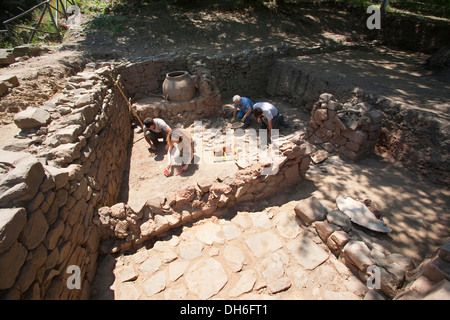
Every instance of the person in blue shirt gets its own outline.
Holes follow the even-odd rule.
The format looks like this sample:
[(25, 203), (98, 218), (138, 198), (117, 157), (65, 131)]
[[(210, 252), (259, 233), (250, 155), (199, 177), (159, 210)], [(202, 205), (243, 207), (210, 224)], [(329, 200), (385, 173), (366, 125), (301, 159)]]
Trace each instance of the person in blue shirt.
[(244, 123), (244, 128), (246, 128), (250, 126), (251, 120), (250, 115), (252, 114), (253, 110), (253, 102), (249, 99), (245, 97), (242, 97), (236, 94), (233, 98), (234, 105), (233, 116), (232, 121), (234, 122), (237, 118), (243, 121)]

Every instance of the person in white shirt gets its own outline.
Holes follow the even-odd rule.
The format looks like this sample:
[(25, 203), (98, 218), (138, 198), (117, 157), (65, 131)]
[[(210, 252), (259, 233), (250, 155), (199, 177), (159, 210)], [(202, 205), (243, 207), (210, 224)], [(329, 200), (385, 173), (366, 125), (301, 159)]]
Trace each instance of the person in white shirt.
[(162, 138), (166, 140), (167, 136), (172, 130), (165, 121), (159, 118), (146, 118), (144, 121), (144, 126), (143, 131), (146, 141), (150, 144), (150, 148), (154, 151), (156, 150), (156, 146), (158, 143), (158, 138)]
[(261, 129), (268, 129), (268, 138), (271, 138), (272, 129), (278, 129), (282, 126), (287, 127), (287, 125), (284, 120), (284, 116), (280, 114), (278, 109), (273, 105), (268, 102), (261, 102), (254, 104), (253, 114), (256, 119), (260, 125)]
[(168, 165), (163, 174), (168, 177), (171, 171), (172, 162), (177, 165), (185, 165), (175, 174), (178, 175), (187, 169), (189, 165), (192, 161), (194, 157), (194, 143), (191, 135), (188, 130), (176, 128), (168, 134), (167, 139), (168, 149), (167, 153), (168, 159)]

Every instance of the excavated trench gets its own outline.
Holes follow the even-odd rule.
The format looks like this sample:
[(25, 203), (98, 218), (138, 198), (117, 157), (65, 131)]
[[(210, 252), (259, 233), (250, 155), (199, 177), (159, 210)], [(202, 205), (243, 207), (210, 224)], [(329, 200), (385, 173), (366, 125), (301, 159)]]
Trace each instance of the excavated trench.
[[(31, 153), (37, 161), (22, 156), (10, 158), (13, 167), (31, 170), (39, 188), (17, 189), (2, 197), (2, 208), (24, 207), (27, 215), (18, 242), (2, 249), (3, 257), (19, 257), (7, 276), (15, 281), (1, 281), (0, 294), (5, 297), (32, 298), (115, 298), (110, 287), (115, 282), (116, 298), (164, 298), (163, 291), (141, 290), (137, 296), (127, 294), (129, 282), (143, 284), (141, 274), (133, 274), (130, 279), (119, 278), (115, 270), (132, 265), (127, 258), (151, 248), (163, 239), (173, 239), (172, 234), (184, 240), (182, 234), (191, 227), (193, 231), (203, 219), (214, 224), (227, 223), (244, 211), (247, 216), (260, 212), (277, 222), (284, 212), (318, 243), (322, 237), (319, 230), (295, 218), (294, 207), (300, 201), (314, 197), (331, 210), (336, 208), (335, 198), (341, 193), (360, 200), (368, 198), (377, 203), (385, 221), (394, 231), (387, 235), (371, 232), (356, 226), (352, 226), (351, 240), (366, 243), (370, 250), (378, 249), (386, 255), (398, 253), (411, 260), (416, 268), (448, 238), (448, 190), (429, 180), (448, 185), (447, 137), (448, 84), (435, 85), (435, 79), (421, 74), (415, 68), (421, 56), (401, 57), (396, 53), (349, 49), (318, 53), (280, 51), (270, 47), (230, 55), (204, 56), (182, 54), (168, 57), (150, 57), (118, 64), (99, 63), (70, 78), (64, 94), (46, 106), (49, 115), (59, 115), (46, 123), (46, 130), (32, 130), (22, 136), (20, 148), (10, 142), (7, 157), (18, 151)], [(279, 169), (273, 174), (260, 174), (267, 164), (249, 153), (234, 151), (221, 161), (204, 161), (214, 157), (213, 150), (230, 128), (232, 94), (239, 94), (257, 101), (270, 101), (285, 115), (290, 127), (280, 130)], [(318, 131), (311, 131), (311, 120), (320, 103), (319, 95), (329, 92), (336, 103), (356, 105), (362, 101), (369, 104), (383, 116), (379, 142), (354, 162), (337, 155), (339, 148), (330, 148), (334, 142)], [(183, 126), (196, 135), (195, 163), (179, 176), (163, 176), (167, 155), (162, 144), (154, 154), (149, 150), (141, 132), (132, 130), (130, 123), (137, 123), (110, 77), (111, 72), (116, 75), (142, 120), (147, 116), (164, 118), (172, 127)], [(172, 103), (158, 97), (165, 73), (176, 70), (187, 70), (196, 82), (197, 96), (188, 102)], [(35, 276), (27, 272), (26, 253), (37, 249), (45, 253), (47, 263), (40, 265)], [(254, 292), (285, 298), (296, 297), (296, 282), (292, 280), (293, 285), (280, 291), (259, 283)], [(82, 270), (81, 291), (65, 286), (69, 275), (65, 270), (74, 264)], [(248, 146), (252, 141), (244, 131), (234, 131), (234, 138)], [(213, 297), (191, 288), (186, 298)], [(324, 149), (330, 152), (322, 161), (311, 162), (318, 151)], [(322, 250), (333, 257), (325, 238)], [(209, 258), (222, 251), (220, 241), (216, 251), (210, 250)], [(387, 69), (392, 83), (383, 81)], [(221, 290), (216, 297), (231, 298)], [(229, 280), (229, 286), (237, 284), (237, 277)], [(248, 133), (259, 128), (254, 121)], [(392, 298), (397, 291), (382, 292)], [(414, 173), (403, 167), (412, 168), (415, 159)], [(218, 220), (211, 220), (213, 216), (224, 217)], [(22, 182), (27, 186), (32, 177)], [(259, 263), (251, 258), (248, 264)], [(63, 115), (58, 110), (70, 111)]]

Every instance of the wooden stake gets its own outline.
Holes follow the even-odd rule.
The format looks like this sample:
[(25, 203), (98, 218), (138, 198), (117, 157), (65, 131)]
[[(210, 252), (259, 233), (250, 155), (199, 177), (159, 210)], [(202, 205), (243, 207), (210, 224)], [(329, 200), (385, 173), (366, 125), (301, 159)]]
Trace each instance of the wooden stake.
[(142, 127), (143, 128), (144, 128), (144, 124), (143, 123), (139, 117), (136, 112), (132, 107), (131, 103), (129, 101), (126, 97), (124, 93), (119, 85), (112, 75), (112, 74), (110, 75), (115, 84), (121, 93), (123, 97), (126, 101), (129, 107), (129, 108), (137, 119)]

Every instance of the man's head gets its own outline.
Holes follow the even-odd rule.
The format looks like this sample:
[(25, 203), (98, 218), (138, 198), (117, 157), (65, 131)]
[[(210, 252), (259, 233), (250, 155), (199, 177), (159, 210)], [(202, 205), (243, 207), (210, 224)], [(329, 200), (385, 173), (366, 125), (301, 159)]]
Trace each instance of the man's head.
[(153, 118), (146, 118), (144, 121), (144, 126), (148, 128), (148, 129), (152, 129), (152, 126), (156, 125), (155, 124)]
[(259, 120), (259, 119), (263, 114), (263, 112), (261, 108), (257, 107), (255, 109), (254, 107), (253, 113), (254, 117)]
[(233, 102), (238, 105), (240, 105), (241, 99), (242, 98), (238, 95), (234, 95), (236, 96), (233, 96)]

